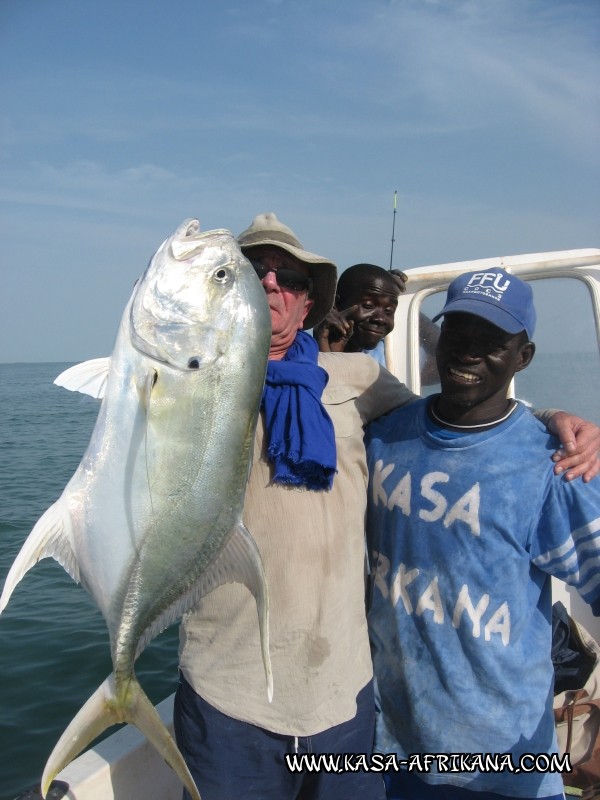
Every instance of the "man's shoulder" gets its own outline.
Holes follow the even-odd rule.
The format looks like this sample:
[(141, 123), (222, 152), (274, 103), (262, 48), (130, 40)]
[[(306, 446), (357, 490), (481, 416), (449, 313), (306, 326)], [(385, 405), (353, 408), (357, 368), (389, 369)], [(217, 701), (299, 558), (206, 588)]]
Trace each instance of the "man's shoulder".
[(320, 352), (318, 356), (318, 362), (327, 372), (329, 376), (329, 385), (336, 383), (350, 383), (359, 387), (365, 387), (371, 385), (378, 377), (382, 369), (378, 362), (368, 355), (361, 353), (348, 353)]
[(543, 422), (535, 416), (531, 408), (519, 401), (517, 413), (517, 418), (518, 424), (514, 426), (509, 426), (509, 431), (510, 435), (516, 437), (521, 444), (522, 448), (528, 446), (540, 451), (545, 450), (551, 451), (555, 449), (560, 445), (559, 441), (555, 435), (551, 433)]
[(323, 393), (323, 403), (328, 404), (336, 404), (350, 401), (354, 403), (364, 425), (397, 407), (412, 403), (416, 396), (390, 372), (368, 355), (357, 353), (319, 353), (319, 365), (325, 369), (330, 378)]

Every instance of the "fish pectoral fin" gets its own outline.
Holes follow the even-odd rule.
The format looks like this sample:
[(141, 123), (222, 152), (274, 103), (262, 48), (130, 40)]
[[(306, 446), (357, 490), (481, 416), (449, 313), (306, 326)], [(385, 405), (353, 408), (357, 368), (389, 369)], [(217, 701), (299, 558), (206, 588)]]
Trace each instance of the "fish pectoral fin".
[(126, 679), (117, 690), (114, 674), (111, 674), (83, 706), (59, 739), (46, 764), (42, 778), (41, 786), (42, 796), (45, 797), (52, 781), (79, 753), (105, 730), (115, 724), (126, 722), (132, 724), (142, 732), (179, 777), (194, 800), (201, 800), (198, 790), (177, 746), (156, 710), (134, 676)]
[(79, 566), (66, 532), (65, 519), (68, 514), (60, 497), (40, 518), (25, 541), (6, 578), (0, 601), (0, 613), (4, 610), (15, 588), (27, 571), (42, 559), (48, 557), (52, 557), (60, 563), (67, 572), (76, 582), (80, 582)]
[(198, 590), (197, 599), (211, 591), (218, 586), (230, 582), (240, 582), (247, 586), (256, 600), (261, 641), (261, 649), (267, 684), (269, 703), (273, 696), (273, 679), (269, 651), (269, 626), (268, 621), (269, 605), (268, 590), (262, 561), (256, 544), (247, 528), (240, 522), (231, 532), (212, 565), (196, 584)]
[(98, 400), (104, 397), (111, 357), (105, 357), (90, 360), (77, 364), (59, 374), (54, 380), (54, 384), (72, 391), (77, 391), (91, 396)]

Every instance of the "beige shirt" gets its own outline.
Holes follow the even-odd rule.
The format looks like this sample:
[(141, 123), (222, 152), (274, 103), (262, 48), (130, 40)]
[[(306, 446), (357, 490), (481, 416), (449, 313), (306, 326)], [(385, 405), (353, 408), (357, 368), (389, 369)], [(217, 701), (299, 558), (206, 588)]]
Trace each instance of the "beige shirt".
[(318, 360), (330, 376), (322, 399), (335, 427), (338, 469), (331, 492), (315, 491), (272, 484), (271, 468), (265, 457), (264, 420), (259, 416), (252, 467), (245, 502), (243, 521), (257, 543), (264, 564), (270, 599), (270, 649), (274, 682), (274, 700), (269, 704), (261, 653), (256, 604), (249, 590), (239, 583), (221, 586), (202, 599), (196, 609), (184, 617), (181, 629), (180, 666), (185, 677), (199, 695), (225, 714), (277, 733), (298, 736), (312, 735), (353, 718), (356, 712), (356, 696), (372, 676), (364, 601), (365, 544), (364, 539), (367, 476), (362, 426), (390, 410), (413, 400), (415, 396), (372, 358), (363, 354), (321, 353)]

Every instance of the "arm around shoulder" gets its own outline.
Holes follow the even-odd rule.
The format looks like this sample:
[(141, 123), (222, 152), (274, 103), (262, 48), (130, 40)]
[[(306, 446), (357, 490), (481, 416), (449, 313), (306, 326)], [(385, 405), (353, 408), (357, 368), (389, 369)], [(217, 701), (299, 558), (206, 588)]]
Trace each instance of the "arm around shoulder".
[(369, 356), (363, 356), (373, 364), (369, 366), (368, 372), (371, 379), (368, 386), (360, 399), (360, 410), (365, 424), (385, 414), (394, 409), (408, 405), (421, 398), (410, 390), (405, 384), (400, 382), (394, 375)]

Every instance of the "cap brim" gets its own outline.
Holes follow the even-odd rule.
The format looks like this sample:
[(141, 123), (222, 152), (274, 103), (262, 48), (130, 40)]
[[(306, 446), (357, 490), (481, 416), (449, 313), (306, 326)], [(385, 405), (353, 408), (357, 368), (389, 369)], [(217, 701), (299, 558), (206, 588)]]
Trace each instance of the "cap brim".
[(438, 320), (444, 315), (461, 312), (468, 313), (486, 320), (496, 326), (508, 333), (515, 334), (519, 333), (524, 330), (523, 324), (507, 311), (483, 300), (478, 300), (462, 298), (449, 303), (436, 315), (432, 319), (432, 323)]

